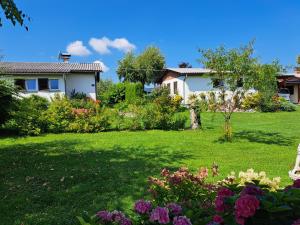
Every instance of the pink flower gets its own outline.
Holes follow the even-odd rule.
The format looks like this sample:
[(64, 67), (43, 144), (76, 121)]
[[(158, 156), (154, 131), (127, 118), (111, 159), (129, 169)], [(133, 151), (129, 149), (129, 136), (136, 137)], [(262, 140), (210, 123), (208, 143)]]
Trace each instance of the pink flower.
[(294, 181), (293, 186), (295, 188), (300, 188), (300, 179), (298, 179)]
[(112, 220), (112, 214), (110, 212), (106, 211), (100, 211), (96, 213), (96, 216), (104, 222), (111, 222)]
[(170, 175), (170, 171), (168, 169), (164, 168), (161, 172), (161, 176), (166, 177), (168, 177)]
[(174, 217), (173, 221), (173, 225), (192, 225), (191, 221), (190, 220), (190, 219), (185, 216), (180, 216), (178, 217)]
[(224, 200), (226, 198), (234, 195), (234, 191), (233, 193), (230, 189), (226, 188), (221, 188), (218, 192), (215, 202), (215, 205), (216, 211), (221, 212), (223, 212), (229, 207), (225, 205)]
[(121, 221), (120, 225), (132, 225), (132, 224), (131, 220), (127, 218), (123, 218)]
[(169, 209), (170, 209), (170, 210), (173, 215), (177, 215), (181, 214), (182, 210), (181, 206), (175, 203), (170, 203), (165, 206)]
[(222, 217), (218, 215), (215, 215), (213, 218), (213, 222), (220, 224), (224, 223), (224, 221)]
[(300, 225), (300, 219), (298, 219), (294, 221), (292, 225)]
[(253, 195), (263, 195), (263, 191), (258, 187), (254, 185), (249, 185), (245, 187), (244, 188), (241, 193), (241, 196), (246, 194)]
[(236, 222), (239, 224), (244, 224), (244, 219), (248, 218), (254, 215), (259, 206), (260, 202), (259, 201), (255, 196), (247, 194), (246, 194), (242, 196), (235, 202), (235, 212)]
[(150, 216), (150, 221), (153, 222), (157, 221), (161, 224), (166, 224), (170, 222), (169, 214), (169, 210), (167, 208), (163, 207), (158, 207), (154, 209), (153, 209)]
[(137, 213), (141, 214), (145, 214), (149, 212), (150, 211), (152, 206), (151, 202), (142, 200), (138, 200), (135, 204), (134, 209)]
[(125, 215), (121, 212), (116, 210), (112, 212), (112, 217), (113, 221), (118, 222), (122, 221), (125, 217)]

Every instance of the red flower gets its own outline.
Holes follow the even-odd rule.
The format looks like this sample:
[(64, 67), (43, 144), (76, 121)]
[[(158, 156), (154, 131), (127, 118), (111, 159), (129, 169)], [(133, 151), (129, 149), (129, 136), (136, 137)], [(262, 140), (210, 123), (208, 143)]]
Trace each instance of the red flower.
[(224, 221), (222, 217), (218, 215), (215, 215), (213, 218), (213, 222), (220, 224), (224, 223)]
[(215, 205), (216, 211), (221, 212), (223, 212), (229, 207), (225, 205), (224, 200), (227, 197), (233, 196), (234, 194), (235, 193), (230, 190), (231, 189), (225, 188), (221, 188), (218, 192), (215, 202)]
[(259, 201), (255, 196), (247, 194), (246, 194), (242, 196), (235, 202), (235, 212), (236, 222), (239, 224), (244, 224), (243, 219), (243, 218), (245, 219), (250, 217), (254, 215), (259, 206), (260, 202)]

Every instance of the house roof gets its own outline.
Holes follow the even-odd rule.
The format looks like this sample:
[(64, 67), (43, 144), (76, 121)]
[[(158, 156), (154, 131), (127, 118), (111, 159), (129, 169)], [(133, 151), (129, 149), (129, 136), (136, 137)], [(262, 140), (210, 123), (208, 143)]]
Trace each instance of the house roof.
[(211, 71), (210, 69), (200, 68), (166, 68), (166, 70), (172, 71), (177, 73), (184, 74), (197, 74), (206, 73), (210, 73)]
[(26, 62), (0, 62), (0, 73), (7, 74), (21, 74), (44, 73), (79, 73), (79, 72), (83, 73), (100, 72), (102, 71), (101, 64), (97, 63), (64, 63), (60, 62), (56, 63)]

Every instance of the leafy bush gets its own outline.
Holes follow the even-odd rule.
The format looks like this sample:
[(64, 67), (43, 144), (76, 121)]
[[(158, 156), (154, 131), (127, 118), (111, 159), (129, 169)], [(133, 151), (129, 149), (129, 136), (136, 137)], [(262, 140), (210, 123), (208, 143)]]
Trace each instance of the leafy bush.
[(280, 111), (284, 111), (289, 112), (296, 111), (296, 106), (292, 103), (282, 98), (280, 98), (280, 104), (279, 109)]
[(142, 97), (144, 92), (142, 83), (138, 82), (139, 83), (134, 83), (126, 82), (125, 85), (125, 100), (129, 103), (134, 103), (137, 99)]
[(104, 105), (113, 105), (117, 103), (121, 102), (125, 100), (125, 84), (123, 83), (116, 83), (118, 84), (114, 84), (108, 87), (108, 90), (102, 94), (100, 99)]
[(12, 118), (5, 124), (6, 128), (13, 130), (21, 135), (38, 135), (46, 131), (47, 126), (47, 122), (44, 118), (44, 113), (47, 110), (49, 103), (45, 98), (40, 97), (36, 95), (31, 95), (30, 97), (26, 97), (19, 99), (16, 110), (12, 112)]
[(0, 125), (5, 123), (9, 118), (10, 114), (12, 111), (14, 107), (16, 102), (16, 98), (14, 97), (17, 93), (12, 82), (10, 80), (4, 79), (0, 77)]
[(74, 119), (75, 115), (73, 114), (71, 102), (64, 96), (62, 96), (58, 94), (57, 94), (51, 99), (51, 103), (45, 115), (49, 125), (48, 126), (48, 131), (56, 133), (69, 131), (68, 130), (70, 124)]
[(81, 92), (76, 92), (76, 91), (74, 88), (71, 92), (70, 97), (72, 99), (85, 99), (87, 97), (85, 93)]
[(254, 109), (257, 110), (260, 108), (260, 105), (262, 101), (262, 97), (260, 93), (256, 92), (255, 93), (251, 93), (246, 95), (243, 100), (242, 103), (242, 108), (246, 110)]

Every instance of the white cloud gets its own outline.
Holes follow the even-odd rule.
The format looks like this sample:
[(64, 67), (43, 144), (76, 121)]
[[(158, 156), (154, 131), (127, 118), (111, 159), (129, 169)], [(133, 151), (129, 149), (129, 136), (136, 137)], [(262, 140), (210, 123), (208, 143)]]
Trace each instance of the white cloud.
[(84, 46), (82, 41), (76, 40), (78, 41), (75, 41), (69, 44), (66, 49), (68, 53), (72, 54), (70, 55), (81, 56), (87, 56), (91, 54), (90, 50), (85, 46)]
[(126, 53), (127, 53), (134, 50), (137, 47), (134, 44), (130, 43), (127, 39), (123, 38), (118, 38), (116, 39), (112, 41), (111, 40), (110, 46), (115, 48)]
[(101, 54), (106, 54), (110, 53), (110, 49), (109, 51), (108, 47), (111, 41), (108, 38), (104, 37), (99, 39), (95, 38), (91, 38), (89, 42), (90, 46), (96, 51)]
[(134, 50), (136, 47), (135, 45), (131, 43), (125, 38), (117, 38), (113, 40), (110, 40), (110, 39), (106, 37), (101, 37), (103, 38), (91, 38), (89, 42), (90, 46), (97, 52), (100, 54), (107, 54), (111, 52), (110, 49), (110, 48), (114, 48), (120, 51), (122, 51), (126, 53)]
[(92, 63), (99, 63), (101, 66), (103, 72), (107, 72), (109, 69), (109, 67), (105, 65), (102, 61), (98, 60), (97, 60)]

